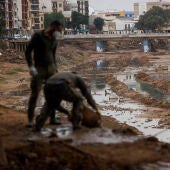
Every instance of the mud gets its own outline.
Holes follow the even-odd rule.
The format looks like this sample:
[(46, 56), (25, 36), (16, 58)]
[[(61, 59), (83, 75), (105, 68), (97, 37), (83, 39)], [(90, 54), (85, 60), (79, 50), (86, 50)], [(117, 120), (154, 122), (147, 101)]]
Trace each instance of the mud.
[[(134, 127), (130, 126), (124, 121), (118, 121), (117, 118), (126, 116), (126, 110), (131, 114), (132, 110), (128, 106), (124, 108), (115, 106), (104, 105), (100, 103), (105, 99), (100, 99), (98, 106), (102, 113), (102, 128), (98, 128), (90, 129), (85, 127), (76, 131), (72, 131), (72, 128), (66, 116), (58, 114), (62, 122), (62, 126), (50, 126), (47, 121), (44, 128), (40, 133), (36, 133), (31, 129), (25, 127), (27, 120), (26, 110), (29, 93), (29, 84), (30, 78), (28, 73), (28, 69), (23, 58), (21, 58), (15, 64), (14, 60), (16, 59), (14, 55), (9, 55), (6, 60), (5, 57), (1, 58), (0, 67), (0, 121), (1, 157), (4, 161), (1, 165), (0, 169), (4, 170), (11, 169), (21, 170), (28, 169), (32, 170), (37, 169), (42, 169), (81, 170), (85, 169), (94, 170), (99, 169), (104, 170), (151, 170), (154, 168), (158, 170), (165, 170), (169, 168), (170, 158), (170, 144), (159, 142), (157, 138), (143, 135), (141, 131)], [(113, 78), (113, 67), (115, 72), (122, 71), (128, 66), (132, 67), (143, 67), (146, 71), (148, 66), (157, 65), (161, 60), (161, 64), (170, 62), (166, 51), (146, 54), (136, 50), (128, 52), (122, 50), (118, 52), (97, 54), (90, 51), (83, 51), (82, 48), (74, 47), (70, 48), (70, 45), (66, 45), (58, 50), (59, 71), (70, 71), (75, 70), (82, 74), (88, 80), (93, 76), (99, 74), (106, 79), (107, 83), (111, 86), (111, 90), (116, 93), (116, 97), (111, 94), (110, 101), (116, 103), (118, 100), (125, 103), (129, 101), (134, 105), (134, 101), (143, 105), (144, 114), (139, 115), (149, 121), (153, 119), (159, 119), (159, 126), (166, 128), (170, 128), (169, 109), (170, 106), (168, 102), (164, 102), (141, 95), (129, 88), (123, 83)], [(108, 62), (111, 69), (89, 71), (87, 75), (87, 71), (89, 66), (94, 68), (98, 59), (102, 59)], [(105, 109), (120, 112), (113, 117), (103, 112)], [(136, 107), (132, 111), (137, 112)], [(16, 108), (20, 107), (19, 112)], [(104, 85), (100, 84), (99, 88)], [(93, 93), (99, 94), (97, 91)]]

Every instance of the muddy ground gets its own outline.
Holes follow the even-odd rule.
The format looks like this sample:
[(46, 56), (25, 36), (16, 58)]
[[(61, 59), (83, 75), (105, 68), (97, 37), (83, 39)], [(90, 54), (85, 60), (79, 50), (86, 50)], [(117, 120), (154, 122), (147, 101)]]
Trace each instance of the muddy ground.
[[(65, 131), (62, 131), (63, 134), (55, 133), (56, 126), (51, 126), (46, 123), (45, 127), (53, 130), (53, 132), (46, 133), (36, 133), (25, 127), (27, 120), (26, 112), (29, 93), (30, 93), (29, 86), (30, 77), (28, 73), (28, 69), (23, 56), (10, 49), (3, 52), (0, 58), (0, 147), (0, 161), (1, 169), (24, 169), (37, 169), (84, 170), (86, 169), (91, 170), (95, 169), (104, 170), (144, 170), (161, 169), (165, 170), (170, 169), (170, 144), (160, 142), (154, 137), (143, 136), (141, 132), (135, 128), (131, 127), (124, 123), (120, 123), (116, 119), (106, 116), (102, 116), (102, 128), (89, 129), (85, 127), (68, 135), (64, 136)], [(151, 66), (155, 64), (161, 65), (155, 69), (158, 71), (167, 71), (165, 65), (170, 64), (169, 51), (165, 50), (161, 50), (153, 53), (144, 53), (138, 50), (128, 51), (121, 50), (116, 52), (108, 53), (96, 53), (91, 50), (82, 50), (84, 46), (71, 46), (66, 44), (58, 49), (57, 56), (59, 71), (79, 71), (81, 75), (87, 79), (95, 74), (105, 78), (105, 79), (111, 86), (112, 91), (124, 97), (130, 98), (136, 102), (143, 104), (147, 108), (142, 116), (151, 119), (156, 118), (160, 118), (160, 126), (166, 128), (170, 128), (170, 103), (164, 101), (160, 101), (144, 96), (129, 88), (123, 83), (113, 78), (112, 74), (119, 71), (123, 71), (127, 66), (134, 67), (139, 67), (146, 66), (143, 71), (147, 72), (147, 66)], [(107, 69), (100, 72), (92, 71), (88, 68), (93, 68), (99, 59), (107, 61), (111, 69)], [(60, 118), (64, 125), (69, 124), (67, 118), (60, 114)], [(163, 82), (160, 89), (169, 89), (169, 82)], [(157, 80), (149, 78), (144, 80), (150, 83)], [(103, 106), (98, 105), (101, 111)]]

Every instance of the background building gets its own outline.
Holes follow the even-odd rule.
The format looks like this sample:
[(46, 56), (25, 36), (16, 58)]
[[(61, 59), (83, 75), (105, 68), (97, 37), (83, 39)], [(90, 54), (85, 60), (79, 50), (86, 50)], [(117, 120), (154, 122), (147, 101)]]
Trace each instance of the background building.
[(134, 12), (132, 11), (108, 11), (106, 12), (100, 12), (94, 15), (90, 15), (89, 18), (89, 24), (90, 32), (93, 33), (93, 32), (95, 33), (94, 29), (95, 27), (94, 22), (95, 18), (99, 17), (103, 19), (104, 19), (103, 33), (106, 34), (117, 34), (132, 33), (134, 31), (134, 27), (136, 22), (134, 19)]
[(170, 9), (170, 2), (155, 1), (151, 1), (153, 2), (138, 3), (134, 3), (134, 17), (137, 21), (138, 20), (140, 15), (142, 15), (149, 10), (154, 6), (158, 6), (164, 9)]
[(39, 1), (40, 0), (30, 0), (30, 12), (31, 12), (30, 16), (32, 17), (31, 28), (36, 31), (36, 30), (40, 30), (41, 29), (40, 22), (40, 10), (39, 6), (40, 8)]
[(28, 30), (30, 28), (29, 21), (29, 4), (28, 0), (21, 0), (21, 10), (22, 12), (21, 25), (22, 28)]
[[(4, 26), (6, 27), (6, 22), (5, 23), (6, 20), (6, 9), (5, 8), (6, 4), (5, 0), (1, 0), (0, 3), (0, 20), (1, 18), (0, 26), (3, 27), (3, 24), (5, 24)], [(3, 23), (3, 22), (4, 22), (4, 23)]]
[(46, 13), (51, 13), (52, 11), (52, 1), (50, 0), (40, 0), (39, 7), (41, 12)]
[(62, 12), (63, 14), (64, 8), (64, 0), (52, 0), (52, 11), (55, 12)]
[(79, 0), (77, 1), (78, 7), (78, 12), (85, 15), (89, 15), (89, 1), (87, 0)]
[(22, 5), (21, 0), (3, 0), (5, 1), (1, 1), (2, 11), (5, 23), (5, 26), (6, 30), (10, 31), (12, 33), (13, 31), (13, 33), (19, 30), (20, 28), (21, 30), (22, 24)]

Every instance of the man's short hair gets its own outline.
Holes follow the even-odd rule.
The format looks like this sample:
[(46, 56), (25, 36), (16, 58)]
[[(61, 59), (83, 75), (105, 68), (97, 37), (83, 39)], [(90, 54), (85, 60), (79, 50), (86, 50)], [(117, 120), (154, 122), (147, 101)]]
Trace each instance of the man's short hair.
[(58, 27), (58, 26), (62, 26), (61, 22), (57, 20), (56, 20), (52, 22), (51, 22), (50, 26), (54, 25)]

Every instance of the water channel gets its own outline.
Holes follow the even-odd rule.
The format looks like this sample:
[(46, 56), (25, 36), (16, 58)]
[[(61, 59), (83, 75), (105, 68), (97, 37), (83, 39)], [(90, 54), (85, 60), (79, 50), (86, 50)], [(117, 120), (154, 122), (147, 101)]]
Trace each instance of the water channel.
[[(103, 106), (103, 108), (101, 111), (102, 115), (109, 116), (114, 118), (123, 123), (125, 123), (136, 128), (140, 131), (143, 132), (144, 135), (148, 136), (154, 136), (158, 138), (161, 141), (170, 143), (170, 131), (169, 129), (165, 129), (157, 128), (159, 120), (160, 119), (154, 119), (150, 120), (146, 118), (141, 118), (140, 115), (147, 109), (146, 106), (141, 105), (136, 103), (130, 99), (124, 98), (120, 96), (118, 96), (113, 92), (111, 91), (109, 86), (105, 83), (104, 79), (100, 78), (96, 78), (98, 79), (94, 79), (91, 81), (91, 85), (92, 93), (97, 103), (101, 106)], [(135, 90), (140, 89), (140, 91), (146, 93), (150, 95), (154, 94), (156, 96), (160, 99), (166, 100), (168, 99), (169, 101), (169, 95), (167, 98), (165, 95), (157, 93), (158, 92), (152, 89), (154, 88), (148, 88), (146, 84), (144, 87), (146, 86), (148, 90), (149, 91), (144, 91), (143, 84), (142, 85), (139, 83), (135, 83), (135, 79), (134, 81), (132, 74), (130, 79), (133, 79), (133, 83), (129, 85), (129, 87), (135, 89)], [(129, 77), (126, 74), (125, 77)]]
[[(155, 99), (162, 100), (162, 101), (166, 101), (170, 102), (170, 95), (168, 95), (160, 91), (154, 87), (154, 86), (141, 81), (137, 81), (135, 78), (135, 74), (136, 74), (142, 69), (135, 69), (131, 68), (130, 70), (129, 68), (123, 72), (117, 73), (113, 75), (116, 79), (124, 83), (130, 88), (138, 92), (147, 96), (149, 96)], [(169, 80), (170, 78), (170, 73), (158, 74), (159, 73), (148, 72), (147, 74), (154, 78), (161, 78), (167, 80)]]

